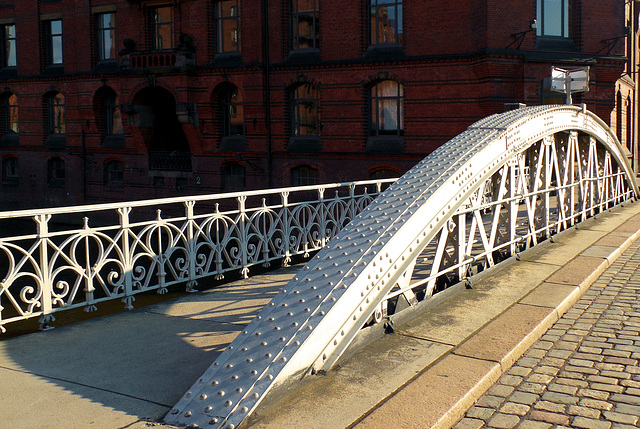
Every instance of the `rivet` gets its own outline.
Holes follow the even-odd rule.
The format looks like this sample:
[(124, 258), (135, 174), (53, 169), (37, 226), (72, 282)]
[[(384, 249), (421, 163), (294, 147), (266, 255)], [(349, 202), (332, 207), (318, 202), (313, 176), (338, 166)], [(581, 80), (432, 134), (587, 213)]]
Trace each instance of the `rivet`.
[(216, 424), (218, 423), (218, 419), (216, 418), (214, 418), (210, 420), (209, 424)]
[(226, 368), (229, 369), (233, 367), (233, 364), (230, 364), (226, 365)]
[(275, 332), (280, 330), (281, 328), (279, 326), (275, 326), (273, 330)]
[(265, 341), (264, 341), (260, 343), (260, 346), (266, 346), (269, 344)]
[(205, 400), (207, 399), (207, 395), (206, 394), (202, 394), (201, 396), (200, 394), (200, 400)]
[(236, 393), (242, 393), (243, 391), (244, 390), (240, 387), (239, 387), (237, 388), (236, 389)]
[(247, 413), (248, 412), (248, 408), (247, 407), (243, 407), (239, 410), (243, 413)]
[(225, 396), (225, 392), (222, 390), (220, 391), (218, 391), (217, 394), (220, 398), (221, 397)]
[(184, 414), (185, 417), (189, 417), (193, 414), (189, 411), (188, 411)]
[(302, 303), (306, 302), (305, 301), (305, 299), (301, 299), (297, 302)]
[(228, 400), (224, 402), (224, 406), (227, 407), (231, 407), (229, 406), (233, 405), (233, 402), (230, 400)]
[(297, 327), (299, 324), (296, 322), (294, 322), (290, 325), (293, 327)]
[(272, 356), (272, 354), (271, 353), (267, 353), (263, 356), (266, 358), (271, 358)]
[(259, 394), (257, 393), (253, 393), (252, 397), (255, 399), (259, 398)]
[(309, 308), (305, 308), (304, 311), (306, 313), (310, 312), (311, 310)]
[(209, 412), (212, 411), (213, 408), (211, 406), (207, 406), (206, 408), (205, 406), (205, 412)]

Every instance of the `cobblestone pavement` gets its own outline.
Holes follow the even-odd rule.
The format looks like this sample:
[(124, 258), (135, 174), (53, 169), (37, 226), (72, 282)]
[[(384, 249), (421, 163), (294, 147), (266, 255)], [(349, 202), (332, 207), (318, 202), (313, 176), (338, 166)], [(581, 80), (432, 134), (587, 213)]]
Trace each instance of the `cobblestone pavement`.
[(603, 429), (638, 428), (640, 415), (640, 263), (640, 239), (634, 243), (595, 281), (578, 302), (559, 319), (476, 403), (453, 428), (458, 429), (503, 428), (542, 429), (569, 427)]

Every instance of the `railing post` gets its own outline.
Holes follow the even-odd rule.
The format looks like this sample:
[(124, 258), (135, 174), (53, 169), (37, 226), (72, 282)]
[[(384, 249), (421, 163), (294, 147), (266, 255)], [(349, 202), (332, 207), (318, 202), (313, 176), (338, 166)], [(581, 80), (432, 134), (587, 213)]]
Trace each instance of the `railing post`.
[(248, 240), (248, 229), (246, 219), (247, 219), (246, 212), (246, 201), (247, 197), (244, 195), (237, 197), (239, 212), (239, 226), (241, 253), (241, 260), (242, 266), (241, 273), (242, 277), (246, 279), (249, 275), (248, 260), (248, 248), (249, 244)]
[(282, 206), (283, 239), (284, 253), (282, 263), (282, 267), (288, 267), (291, 261), (291, 242), (290, 238), (291, 232), (290, 218), (288, 198), (289, 194), (288, 190), (280, 193)]
[(319, 208), (318, 206), (319, 213), (318, 226), (320, 230), (319, 233), (319, 237), (321, 245), (321, 248), (325, 246), (330, 239), (326, 236), (327, 224), (327, 215), (326, 204), (324, 198), (325, 188), (318, 188), (318, 194)]
[(131, 211), (131, 207), (122, 207), (117, 209), (120, 219), (120, 225), (122, 237), (123, 271), (124, 281), (124, 296), (121, 301), (125, 304), (124, 310), (131, 310), (134, 308), (132, 304), (135, 299), (133, 295), (133, 272), (134, 268), (133, 263), (133, 256), (131, 253), (130, 240), (129, 233), (130, 235), (129, 215)]
[(198, 283), (196, 279), (197, 274), (196, 269), (197, 251), (196, 240), (194, 234), (194, 211), (195, 201), (185, 201), (184, 203), (186, 214), (186, 220), (187, 224), (186, 231), (186, 239), (185, 248), (187, 252), (187, 257), (189, 262), (188, 269), (188, 280), (186, 286), (186, 292), (190, 293), (198, 291), (195, 288)]
[(56, 320), (52, 313), (52, 297), (53, 289), (49, 259), (48, 254), (49, 235), (48, 228), (48, 222), (51, 218), (51, 214), (40, 214), (33, 218), (37, 225), (37, 229), (39, 252), (39, 265), (42, 273), (41, 284), (41, 293), (42, 315), (39, 321), (39, 326), (40, 330), (47, 330), (52, 328), (48, 324)]
[(91, 266), (90, 243), (88, 234), (89, 232), (88, 217), (84, 217), (83, 220), (84, 237), (85, 249), (85, 265), (84, 272), (85, 270), (84, 278), (85, 288), (84, 288), (86, 304), (84, 308), (84, 312), (93, 312), (97, 310), (97, 308), (94, 303), (94, 293), (95, 289), (93, 283), (94, 267)]

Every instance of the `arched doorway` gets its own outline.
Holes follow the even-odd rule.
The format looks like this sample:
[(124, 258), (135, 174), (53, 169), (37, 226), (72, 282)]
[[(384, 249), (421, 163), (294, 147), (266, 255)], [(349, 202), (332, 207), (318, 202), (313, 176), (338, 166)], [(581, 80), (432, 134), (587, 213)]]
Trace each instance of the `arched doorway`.
[(155, 86), (150, 86), (139, 91), (134, 98), (133, 102), (136, 119), (134, 124), (138, 126), (144, 139), (149, 155), (149, 169), (160, 171), (191, 171), (191, 155), (188, 141), (176, 114), (176, 101), (172, 94), (166, 89)]

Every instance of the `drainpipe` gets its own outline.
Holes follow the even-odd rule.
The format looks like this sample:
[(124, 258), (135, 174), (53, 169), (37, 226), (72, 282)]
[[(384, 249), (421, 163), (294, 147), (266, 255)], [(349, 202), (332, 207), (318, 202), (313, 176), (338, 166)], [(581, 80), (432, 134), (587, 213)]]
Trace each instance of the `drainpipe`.
[(267, 137), (267, 158), (268, 164), (267, 168), (268, 182), (268, 187), (272, 189), (273, 185), (272, 173), (273, 169), (272, 148), (271, 119), (270, 78), (269, 36), (268, 0), (262, 0), (262, 55), (263, 89), (263, 98)]

